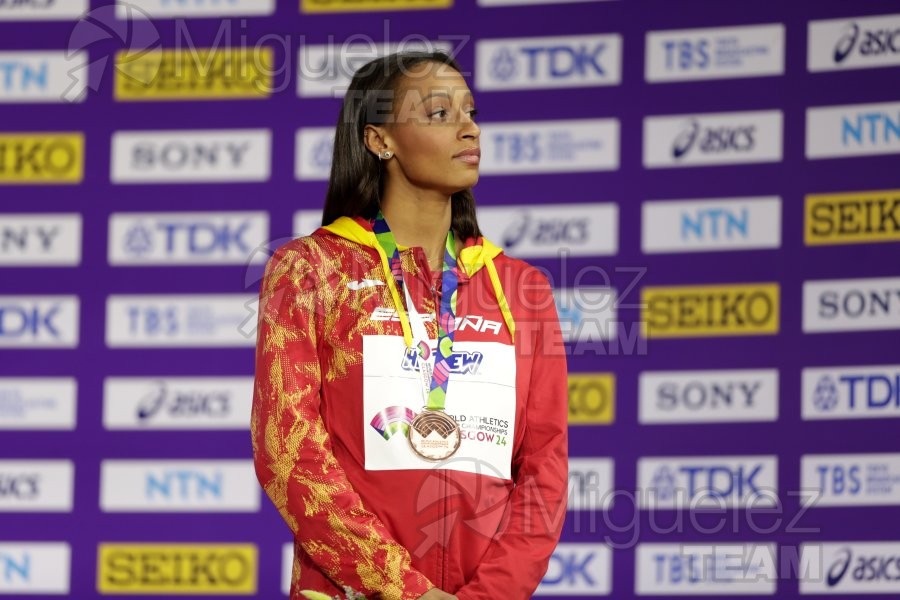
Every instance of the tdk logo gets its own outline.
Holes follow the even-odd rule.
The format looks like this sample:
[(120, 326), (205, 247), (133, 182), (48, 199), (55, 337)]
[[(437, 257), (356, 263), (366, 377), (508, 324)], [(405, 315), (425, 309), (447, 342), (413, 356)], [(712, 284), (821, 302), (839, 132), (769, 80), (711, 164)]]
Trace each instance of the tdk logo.
[[(687, 477), (687, 486), (685, 490), (688, 496), (692, 498), (702, 491), (712, 497), (724, 499), (733, 495), (740, 497), (750, 494), (760, 493), (754, 481), (763, 467), (755, 464), (749, 471), (741, 467), (735, 470), (723, 465), (707, 467), (685, 467), (678, 469), (678, 473)], [(654, 474), (652, 482), (657, 493), (661, 499), (674, 499), (677, 490), (675, 474), (667, 467), (662, 467)]]
[(738, 153), (750, 152), (754, 149), (756, 128), (752, 125), (743, 125), (727, 127), (703, 127), (698, 120), (694, 119), (689, 122), (681, 133), (674, 141), (672, 147), (672, 157), (677, 160), (682, 158), (696, 149), (696, 152), (703, 154)]
[[(483, 353), (475, 351), (455, 351), (448, 359), (449, 372), (456, 374), (476, 374), (484, 358)], [(411, 371), (419, 371), (419, 357), (417, 349), (413, 348), (407, 348), (405, 352), (401, 365), (404, 370)]]
[(153, 213), (135, 214), (121, 213), (112, 215), (110, 221), (110, 264), (211, 264), (241, 264), (247, 261), (249, 256), (257, 260), (264, 259), (263, 253), (252, 253), (253, 249), (266, 241), (268, 233), (268, 214), (258, 213)]
[(602, 544), (561, 543), (556, 548), (550, 558), (547, 570), (536, 591), (536, 595), (540, 597), (560, 595), (581, 595), (594, 597), (608, 595), (611, 591), (611, 561), (612, 555), (609, 547)]
[(871, 367), (842, 367), (803, 369), (803, 419), (816, 419), (900, 417), (900, 366), (875, 366)]
[(710, 505), (721, 507), (770, 506), (776, 504), (776, 457), (718, 457), (713, 460), (697, 457), (676, 458), (668, 459), (644, 458), (639, 460), (638, 468), (639, 484), (642, 491), (640, 499), (641, 508), (679, 508)]
[(61, 306), (56, 304), (45, 309), (35, 306), (30, 307), (11, 305), (0, 306), (0, 336), (11, 338), (27, 336), (37, 337), (43, 333), (53, 338), (60, 338), (60, 333), (57, 323)]
[(533, 80), (544, 74), (555, 79), (576, 76), (583, 77), (594, 74), (602, 76), (606, 75), (601, 62), (601, 57), (606, 45), (600, 42), (592, 47), (586, 45), (568, 46), (562, 45), (545, 47), (539, 46), (523, 46), (517, 49), (506, 47), (500, 48), (492, 58), (492, 76), (501, 81), (508, 80), (519, 74), (519, 70), (524, 67), (525, 76)]
[(598, 35), (594, 36), (576, 36), (481, 40), (476, 43), (476, 88), (486, 90), (571, 87), (582, 86), (616, 85), (621, 82), (621, 37), (617, 35)]
[[(176, 247), (182, 247), (190, 254), (203, 256), (218, 252), (227, 253), (232, 247), (249, 254), (250, 248), (243, 239), (250, 225), (246, 220), (232, 231), (228, 226), (218, 227), (209, 223), (195, 223), (191, 224), (162, 222), (156, 224), (156, 230), (163, 234), (162, 246), (166, 254), (170, 256), (175, 253)], [(142, 256), (153, 250), (153, 231), (141, 223), (128, 230), (125, 245), (126, 253), (138, 256)]]
[(848, 26), (845, 34), (840, 38), (834, 48), (833, 57), (834, 62), (838, 64), (843, 62), (854, 52), (863, 57), (878, 56), (885, 54), (900, 54), (900, 27), (892, 29), (862, 29), (858, 23), (854, 22)]
[(74, 296), (48, 296), (40, 297), (0, 296), (0, 347), (44, 347), (48, 346), (75, 347), (78, 342), (78, 299)]

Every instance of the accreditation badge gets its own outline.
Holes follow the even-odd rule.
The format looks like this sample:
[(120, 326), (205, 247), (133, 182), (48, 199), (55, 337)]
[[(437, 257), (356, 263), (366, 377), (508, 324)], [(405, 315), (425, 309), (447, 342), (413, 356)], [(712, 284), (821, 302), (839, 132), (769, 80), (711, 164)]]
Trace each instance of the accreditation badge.
[[(363, 358), (363, 420), (360, 425), (364, 444), (364, 466), (368, 470), (451, 469), (510, 480), (511, 475), (513, 443), (516, 419), (516, 360), (514, 347), (503, 343), (483, 341), (455, 341), (447, 407), (444, 411), (429, 411), (422, 405), (419, 353), (407, 347), (402, 336), (380, 335), (364, 335), (362, 340)], [(440, 442), (445, 453), (455, 445), (457, 433), (449, 422), (430, 432), (423, 427), (420, 432), (415, 426), (430, 423), (435, 416), (452, 418), (459, 428), (459, 446), (447, 460), (425, 459), (426, 451), (434, 455), (439, 448), (421, 446), (422, 452), (416, 452), (411, 443), (420, 438), (433, 441), (440, 437), (440, 432), (452, 432)]]

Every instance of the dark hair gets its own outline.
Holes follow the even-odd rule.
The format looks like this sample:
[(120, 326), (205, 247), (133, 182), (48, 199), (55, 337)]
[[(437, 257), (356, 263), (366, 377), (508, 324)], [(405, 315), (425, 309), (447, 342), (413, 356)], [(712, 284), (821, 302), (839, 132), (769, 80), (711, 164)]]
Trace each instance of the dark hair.
[[(322, 225), (328, 225), (341, 216), (374, 218), (379, 209), (384, 187), (385, 172), (383, 163), (366, 148), (363, 137), (365, 124), (384, 124), (385, 111), (382, 104), (386, 96), (392, 99), (400, 85), (402, 76), (417, 64), (429, 61), (447, 65), (461, 72), (460, 66), (452, 57), (442, 51), (402, 51), (371, 60), (356, 71), (345, 95), (336, 128), (329, 184), (323, 212)], [(470, 188), (451, 194), (451, 228), (455, 236), (461, 240), (482, 235), (477, 223), (474, 198)]]

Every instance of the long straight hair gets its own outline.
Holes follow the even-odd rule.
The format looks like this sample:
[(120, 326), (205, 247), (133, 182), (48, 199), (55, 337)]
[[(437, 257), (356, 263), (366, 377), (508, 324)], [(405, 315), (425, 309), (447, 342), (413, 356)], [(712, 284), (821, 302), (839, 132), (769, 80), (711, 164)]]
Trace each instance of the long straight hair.
[[(363, 135), (366, 124), (384, 125), (386, 116), (393, 114), (393, 107), (386, 111), (383, 105), (385, 98), (393, 99), (402, 82), (402, 76), (416, 64), (428, 61), (448, 65), (461, 73), (460, 66), (450, 55), (439, 51), (402, 51), (372, 60), (356, 71), (345, 95), (336, 128), (329, 184), (323, 212), (322, 225), (328, 225), (341, 216), (374, 218), (380, 208), (386, 175), (385, 166), (365, 146)], [(481, 236), (476, 217), (474, 196), (469, 188), (451, 194), (451, 230), (460, 241)]]

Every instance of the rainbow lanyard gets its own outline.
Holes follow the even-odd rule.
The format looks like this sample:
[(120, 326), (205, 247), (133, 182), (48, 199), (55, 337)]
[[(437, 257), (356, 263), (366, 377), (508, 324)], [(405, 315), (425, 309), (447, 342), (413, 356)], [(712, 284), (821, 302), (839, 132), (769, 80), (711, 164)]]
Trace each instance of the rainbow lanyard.
[[(450, 370), (450, 361), (455, 333), (455, 321), (458, 281), (458, 271), (455, 250), (454, 236), (452, 230), (448, 232), (445, 248), (441, 282), (442, 296), (437, 320), (438, 334), (435, 361), (427, 393), (427, 410), (444, 410)], [(395, 239), (380, 210), (373, 222), (373, 232), (379, 244), (389, 259), (391, 271), (398, 286), (405, 291), (411, 321), (416, 320), (421, 327), (421, 322), (404, 283), (399, 249)], [(431, 352), (429, 341), (425, 336), (421, 336), (417, 345), (419, 368), (424, 377), (427, 373)]]

